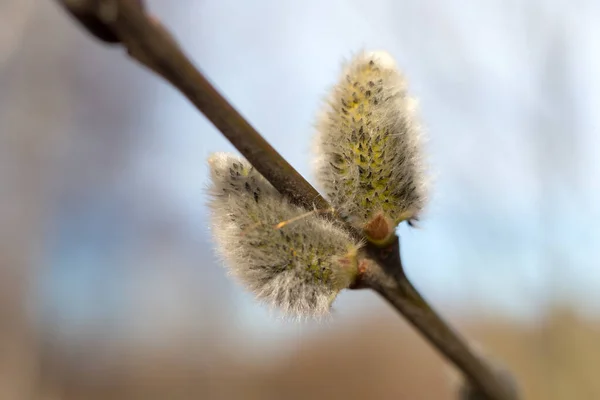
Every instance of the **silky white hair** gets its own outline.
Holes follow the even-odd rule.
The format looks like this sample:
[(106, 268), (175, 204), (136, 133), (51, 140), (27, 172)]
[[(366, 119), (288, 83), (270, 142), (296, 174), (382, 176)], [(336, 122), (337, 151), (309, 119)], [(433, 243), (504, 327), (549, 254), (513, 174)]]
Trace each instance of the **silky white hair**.
[(362, 229), (379, 214), (394, 227), (404, 220), (416, 219), (426, 203), (427, 187), (422, 149), (422, 131), (416, 116), (416, 101), (408, 96), (406, 80), (398, 69), (392, 56), (385, 51), (372, 52), (361, 52), (345, 64), (339, 80), (333, 87), (316, 124), (317, 132), (313, 147), (316, 154), (315, 173), (319, 184), (332, 204), (343, 217), (358, 229)]
[[(357, 275), (356, 253), (360, 245), (341, 227), (323, 218), (319, 214), (294, 205), (278, 191), (243, 158), (224, 153), (215, 153), (209, 159), (211, 178), (209, 207), (211, 211), (212, 232), (220, 254), (232, 275), (261, 300), (281, 310), (285, 315), (298, 317), (309, 316), (315, 317), (326, 315), (339, 291), (349, 286)], [(294, 219), (291, 223), (277, 224)]]

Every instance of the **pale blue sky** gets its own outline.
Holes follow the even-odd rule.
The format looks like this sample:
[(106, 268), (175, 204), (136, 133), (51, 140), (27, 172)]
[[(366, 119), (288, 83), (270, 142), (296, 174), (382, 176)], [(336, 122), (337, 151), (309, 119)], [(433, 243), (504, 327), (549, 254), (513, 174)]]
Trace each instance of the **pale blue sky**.
[[(464, 1), (459, 4), (435, 0), (320, 1), (228, 0), (191, 2), (174, 7), (172, 2), (150, 1), (150, 5), (181, 40), (186, 51), (224, 94), (293, 165), (310, 180), (310, 142), (315, 114), (329, 85), (336, 80), (341, 60), (361, 49), (384, 49), (392, 53), (408, 77), (412, 93), (420, 99), (422, 117), (429, 136), (427, 148), (435, 180), (429, 210), (420, 230), (401, 228), (402, 252), (407, 271), (419, 288), (440, 308), (507, 314), (526, 321), (541, 315), (544, 304), (561, 296), (584, 312), (596, 314), (600, 307), (599, 233), (600, 165), (597, 154), (600, 148), (600, 74), (600, 7), (594, 1)], [(131, 309), (124, 293), (134, 283), (142, 298), (151, 299), (161, 292), (162, 300), (152, 302), (156, 314), (136, 317), (140, 327), (169, 325), (156, 316), (164, 305), (164, 315), (200, 315), (201, 294), (194, 298), (194, 290), (203, 291), (215, 284), (233, 304), (229, 315), (252, 332), (278, 331), (287, 329), (224, 277), (224, 271), (206, 256), (193, 262), (200, 252), (206, 255), (209, 241), (203, 190), (207, 177), (205, 161), (208, 153), (233, 149), (182, 96), (147, 72), (139, 72), (149, 105), (139, 123), (146, 136), (133, 146), (131, 163), (123, 172), (123, 181), (108, 185), (77, 214), (66, 212), (59, 222), (62, 234), (50, 248), (56, 262), (54, 284), (46, 291), (64, 313), (84, 320), (118, 313), (127, 321)], [(151, 217), (126, 202), (133, 192), (156, 196), (182, 228), (184, 245), (203, 248), (182, 257), (189, 266), (211, 270), (197, 274), (197, 286), (180, 292), (176, 289), (193, 275), (174, 274), (153, 264), (157, 274), (145, 281), (142, 273), (123, 274), (118, 265), (141, 264), (134, 245), (136, 217), (118, 214), (124, 207), (142, 219)], [(348, 293), (341, 296), (338, 306), (341, 315), (351, 315), (354, 308), (383, 307), (374, 296), (366, 293)], [(97, 57), (121, 57), (98, 46)]]

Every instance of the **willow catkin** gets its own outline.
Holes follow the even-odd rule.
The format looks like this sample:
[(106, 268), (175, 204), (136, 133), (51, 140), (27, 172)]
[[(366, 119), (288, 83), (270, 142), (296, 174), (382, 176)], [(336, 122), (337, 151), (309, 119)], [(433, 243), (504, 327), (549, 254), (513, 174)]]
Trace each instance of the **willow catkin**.
[[(356, 254), (359, 246), (346, 231), (321, 217), (291, 203), (284, 197), (244, 159), (223, 153), (218, 153), (211, 156), (209, 160), (211, 179), (209, 207), (211, 211), (212, 231), (219, 252), (232, 274), (260, 300), (270, 304), (291, 316), (318, 316), (326, 314), (339, 291), (349, 286), (357, 275)], [(279, 223), (295, 218), (294, 222), (278, 227)]]
[(407, 95), (407, 83), (391, 56), (385, 52), (362, 52), (353, 58), (345, 67), (338, 82), (332, 89), (324, 110), (317, 123), (317, 133), (315, 143), (317, 179), (330, 202), (345, 219), (357, 228), (362, 230), (372, 242), (385, 242), (393, 233), (394, 229), (400, 222), (416, 218), (426, 203), (426, 186), (421, 148), (421, 130), (415, 115), (415, 101)]

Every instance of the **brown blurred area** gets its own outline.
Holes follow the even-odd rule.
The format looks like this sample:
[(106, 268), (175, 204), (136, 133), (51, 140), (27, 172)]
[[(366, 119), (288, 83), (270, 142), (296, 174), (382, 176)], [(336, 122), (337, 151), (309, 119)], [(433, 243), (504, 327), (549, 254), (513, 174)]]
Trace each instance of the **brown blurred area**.
[[(172, 348), (147, 354), (119, 353), (109, 374), (83, 374), (77, 364), (61, 363), (60, 357), (48, 357), (41, 391), (48, 399), (190, 399), (195, 398), (218, 399), (312, 399), (316, 398), (353, 399), (452, 399), (454, 380), (448, 366), (405, 324), (389, 319), (367, 318), (319, 337), (309, 338), (293, 345), (289, 351), (277, 354), (276, 360), (262, 365), (229, 355), (207, 354), (209, 346), (202, 353), (203, 362), (181, 355), (186, 349)], [(524, 329), (509, 323), (483, 323), (461, 326), (468, 335), (490, 353), (502, 356), (502, 363), (510, 368), (520, 381), (525, 399), (573, 399), (596, 398), (600, 392), (600, 386), (594, 372), (599, 363), (600, 355), (595, 349), (600, 326), (582, 321), (566, 310), (558, 310), (538, 329)], [(92, 351), (85, 354), (92, 363), (94, 355)]]
[[(216, 318), (209, 334), (197, 340), (192, 329), (156, 346), (135, 346), (103, 340), (101, 332), (80, 342), (74, 340), (58, 345), (41, 325), (37, 308), (31, 306), (37, 277), (48, 264), (43, 257), (45, 236), (52, 230), (50, 221), (56, 210), (48, 206), (60, 201), (68, 208), (84, 193), (94, 193), (90, 187), (110, 187), (128, 166), (128, 152), (141, 140), (135, 132), (136, 114), (148, 93), (145, 84), (156, 79), (127, 61), (118, 51), (101, 51), (50, 1), (4, 0), (0, 3), (0, 400), (191, 399), (408, 399), (413, 400), (452, 399), (451, 373), (441, 358), (408, 326), (390, 311), (379, 316), (359, 316), (320, 333), (307, 335), (274, 350), (266, 346), (260, 360), (237, 348), (253, 345), (248, 341), (237, 341), (230, 331), (238, 328), (223, 315)], [(469, 338), (481, 344), (490, 353), (498, 356), (517, 376), (527, 400), (600, 399), (600, 382), (595, 376), (595, 368), (600, 366), (599, 323), (585, 320), (567, 308), (556, 307), (541, 323), (525, 326), (497, 319), (456, 322)], [(178, 228), (159, 220), (143, 223), (142, 229), (157, 231), (146, 238), (146, 246), (158, 253), (177, 253)], [(149, 206), (169, 215), (159, 197)], [(201, 293), (190, 301), (192, 305), (208, 303)], [(113, 75), (110, 85), (102, 80), (103, 73)], [(156, 193), (143, 192), (140, 196), (150, 197)], [(85, 107), (79, 104), (82, 98), (88, 99)]]

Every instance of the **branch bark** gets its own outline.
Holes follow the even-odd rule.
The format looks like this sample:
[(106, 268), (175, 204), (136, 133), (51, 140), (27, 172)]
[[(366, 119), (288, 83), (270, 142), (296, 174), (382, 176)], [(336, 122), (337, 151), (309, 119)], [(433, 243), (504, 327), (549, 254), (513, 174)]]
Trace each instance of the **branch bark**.
[[(168, 31), (157, 20), (147, 13), (140, 0), (57, 0), (93, 35), (107, 43), (120, 43), (126, 48), (130, 56), (168, 81), (190, 100), (264, 177), (277, 189), (297, 204), (309, 209), (327, 210), (331, 208), (327, 202), (229, 103), (191, 62)], [(370, 245), (366, 247), (367, 257), (365, 261), (368, 266), (354, 288), (370, 288), (376, 291), (402, 315), (439, 351), (458, 368), (462, 371), (469, 381), (491, 400), (516, 400), (510, 388), (494, 374), (492, 369), (469, 348), (459, 334), (452, 329), (428, 304), (410, 282), (403, 271), (399, 250), (399, 242), (397, 238), (389, 248), (381, 249)]]
[(386, 300), (418, 330), (432, 345), (458, 368), (468, 379), (477, 388), (485, 395), (485, 399), (495, 399), (516, 400), (516, 388), (511, 386), (509, 381), (498, 375), (493, 368), (477, 355), (467, 344), (460, 334), (450, 327), (433, 309), (412, 284), (406, 275), (402, 265), (398, 238), (392, 245), (384, 249), (369, 247), (370, 259), (377, 260), (364, 271), (357, 285), (373, 289)]
[[(172, 84), (194, 104), (258, 171), (281, 192), (297, 204), (309, 209), (315, 208), (324, 210), (331, 208), (319, 194), (241, 115), (215, 88), (191, 62), (167, 30), (155, 19), (146, 13), (139, 0), (64, 0), (60, 2), (68, 9), (75, 10), (71, 12), (93, 34), (98, 31), (102, 32), (101, 40), (114, 44), (113, 35), (117, 37), (132, 57), (161, 76)], [(78, 3), (75, 8), (71, 3)]]

